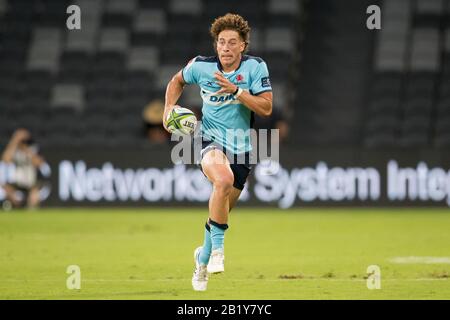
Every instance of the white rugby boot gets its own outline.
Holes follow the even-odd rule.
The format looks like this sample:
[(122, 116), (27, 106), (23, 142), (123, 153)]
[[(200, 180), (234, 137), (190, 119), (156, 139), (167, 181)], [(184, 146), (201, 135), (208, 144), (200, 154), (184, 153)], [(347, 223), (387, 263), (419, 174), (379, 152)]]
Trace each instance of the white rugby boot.
[(202, 249), (202, 247), (197, 247), (194, 252), (195, 270), (193, 274), (192, 281), (192, 285), (194, 290), (197, 291), (206, 291), (207, 287), (208, 279), (207, 267), (205, 265), (201, 265), (198, 261), (199, 256)]
[(224, 250), (222, 249), (216, 249), (212, 251), (209, 262), (207, 266), (207, 269), (208, 273), (219, 273), (224, 272)]

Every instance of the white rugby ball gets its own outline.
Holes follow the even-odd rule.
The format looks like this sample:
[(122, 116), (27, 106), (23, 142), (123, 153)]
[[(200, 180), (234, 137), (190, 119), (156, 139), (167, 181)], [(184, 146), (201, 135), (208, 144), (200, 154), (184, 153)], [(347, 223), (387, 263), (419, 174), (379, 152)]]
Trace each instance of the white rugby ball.
[(170, 113), (167, 116), (166, 122), (166, 126), (170, 132), (180, 135), (191, 135), (196, 130), (197, 120), (195, 114), (190, 110), (186, 108), (180, 107), (179, 106), (172, 109)]

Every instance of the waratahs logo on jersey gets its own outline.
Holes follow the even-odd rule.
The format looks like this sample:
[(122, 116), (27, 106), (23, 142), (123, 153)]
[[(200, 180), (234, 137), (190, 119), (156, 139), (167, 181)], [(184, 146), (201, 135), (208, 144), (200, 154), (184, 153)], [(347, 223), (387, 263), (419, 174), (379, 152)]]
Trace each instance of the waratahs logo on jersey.
[(244, 76), (242, 74), (238, 74), (236, 77), (236, 81), (238, 82), (242, 82), (244, 80)]
[(235, 81), (231, 81), (234, 83), (238, 85), (248, 84), (247, 83), (245, 80), (245, 78), (247, 77), (242, 74), (238, 74), (235, 78)]

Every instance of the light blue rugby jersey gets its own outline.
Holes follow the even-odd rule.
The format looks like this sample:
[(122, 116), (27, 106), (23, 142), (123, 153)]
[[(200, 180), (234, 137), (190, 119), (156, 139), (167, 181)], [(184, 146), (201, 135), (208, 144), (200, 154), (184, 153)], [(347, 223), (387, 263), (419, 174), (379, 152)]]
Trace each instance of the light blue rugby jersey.
[[(214, 75), (215, 72), (222, 71), (218, 56), (209, 57), (197, 56), (188, 63), (182, 70), (182, 74), (184, 81), (188, 84), (198, 84), (200, 88), (200, 94), (203, 101), (202, 113), (203, 113), (201, 132), (204, 139), (213, 140), (223, 146), (228, 150), (236, 154), (247, 152), (252, 150), (249, 129), (253, 126), (254, 118), (254, 113), (235, 98), (233, 94), (224, 93), (218, 95), (214, 93), (222, 88), (216, 82)], [(264, 92), (272, 91), (267, 64), (260, 58), (247, 55), (243, 55), (239, 66), (233, 73), (223, 73), (225, 77), (238, 86), (254, 95), (260, 94)], [(231, 129), (234, 131), (229, 131), (227, 136), (227, 129)], [(238, 132), (233, 129), (243, 129)]]

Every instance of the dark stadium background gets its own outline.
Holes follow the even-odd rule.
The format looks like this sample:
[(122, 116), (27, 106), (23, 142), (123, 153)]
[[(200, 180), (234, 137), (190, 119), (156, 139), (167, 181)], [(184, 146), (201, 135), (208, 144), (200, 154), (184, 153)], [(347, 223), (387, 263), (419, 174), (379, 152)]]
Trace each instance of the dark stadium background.
[[(228, 12), (240, 13), (248, 20), (252, 28), (250, 54), (262, 57), (268, 64), (274, 91), (274, 119), (260, 122), (260, 127), (281, 127), (284, 137), (280, 146), (280, 164), (283, 169), (275, 176), (252, 175), (245, 203), (251, 205), (270, 205), (283, 207), (316, 205), (401, 206), (448, 206), (450, 193), (450, 0), (360, 0), (332, 1), (253, 0), (241, 1), (172, 0), (128, 1), (0, 0), (0, 151), (4, 148), (16, 128), (24, 127), (30, 130), (51, 167), (51, 190), (41, 206), (146, 205), (206, 205), (208, 184), (195, 166), (175, 167), (170, 160), (171, 143), (148, 136), (148, 130), (158, 130), (158, 100), (163, 101), (165, 88), (170, 77), (196, 55), (214, 55), (208, 30), (213, 19)], [(382, 14), (381, 30), (369, 30), (366, 26), (368, 5), (380, 5)], [(81, 30), (68, 30), (66, 9), (71, 3), (81, 7)], [(183, 106), (199, 111), (201, 104), (197, 88), (188, 88), (179, 103)], [(0, 184), (11, 178), (7, 166), (0, 163)], [(152, 103), (153, 116), (144, 123), (143, 110)]]

